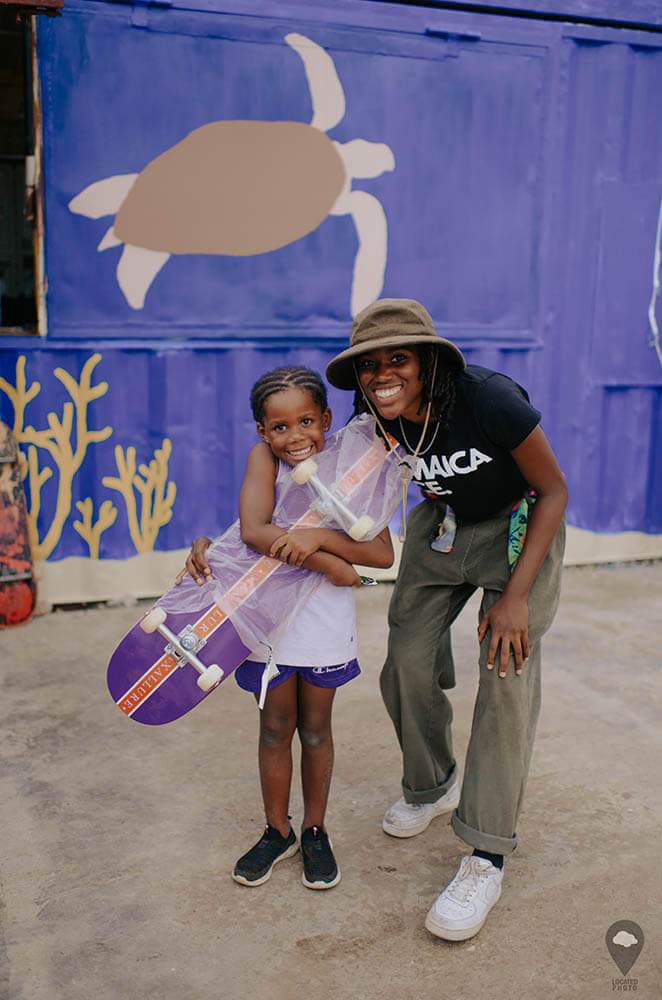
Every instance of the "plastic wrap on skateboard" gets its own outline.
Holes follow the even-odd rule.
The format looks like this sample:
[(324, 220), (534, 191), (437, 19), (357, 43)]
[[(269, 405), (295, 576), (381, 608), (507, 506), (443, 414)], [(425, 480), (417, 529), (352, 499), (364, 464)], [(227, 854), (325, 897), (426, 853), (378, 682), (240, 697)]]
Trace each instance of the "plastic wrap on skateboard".
[[(111, 658), (106, 679), (112, 697), (123, 713), (137, 722), (153, 726), (171, 722), (190, 711), (258, 648), (268, 646), (320, 583), (321, 575), (258, 554), (242, 543), (238, 521), (208, 548), (207, 558), (214, 577), (200, 587), (189, 576), (168, 591), (122, 640)], [(313, 477), (300, 485), (293, 478), (279, 493), (272, 521), (283, 528), (329, 526), (350, 530), (358, 523), (359, 537), (375, 537), (390, 521), (401, 499), (403, 475), (408, 476), (402, 453), (395, 446), (389, 451), (376, 435), (373, 417), (363, 416), (327, 438), (323, 451), (316, 456)]]

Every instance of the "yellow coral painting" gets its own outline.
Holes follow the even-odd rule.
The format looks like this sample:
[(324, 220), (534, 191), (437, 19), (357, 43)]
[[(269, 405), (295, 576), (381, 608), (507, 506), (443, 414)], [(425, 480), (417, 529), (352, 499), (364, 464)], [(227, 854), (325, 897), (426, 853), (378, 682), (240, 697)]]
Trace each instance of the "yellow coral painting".
[[(97, 430), (88, 427), (90, 405), (108, 392), (108, 382), (91, 383), (94, 370), (103, 357), (95, 352), (83, 365), (78, 381), (63, 368), (56, 367), (52, 373), (62, 384), (71, 399), (63, 403), (60, 415), (52, 411), (47, 414), (47, 427), (38, 429), (26, 423), (26, 409), (42, 390), (38, 381), (28, 385), (25, 354), (17, 358), (15, 385), (0, 377), (0, 388), (9, 397), (14, 409), (13, 435), (26, 452), (22, 452), (21, 471), (23, 479), (27, 481), (29, 500), (28, 518), (34, 560), (47, 560), (59, 542), (72, 511), (73, 483), (92, 446), (108, 439), (114, 431), (110, 425)], [(159, 529), (171, 520), (176, 491), (176, 484), (168, 479), (168, 465), (172, 450), (172, 442), (166, 438), (148, 463), (141, 463), (136, 470), (136, 449), (132, 445), (124, 451), (119, 445), (114, 449), (118, 476), (102, 476), (103, 485), (120, 493), (125, 503), (129, 532), (137, 552), (153, 551)], [(75, 503), (82, 519), (73, 521), (73, 529), (87, 542), (90, 558), (98, 560), (101, 535), (117, 521), (118, 510), (110, 500), (102, 501), (95, 522), (93, 499), (89, 497)], [(51, 510), (42, 509), (42, 487), (55, 473), (57, 477), (56, 501)]]
[[(102, 481), (104, 485), (121, 493), (125, 500), (131, 537), (138, 552), (145, 552), (153, 550), (159, 528), (170, 521), (176, 492), (176, 483), (167, 481), (169, 460), (172, 448), (170, 440), (164, 439), (162, 449), (155, 449), (155, 457), (148, 465), (142, 464), (138, 468), (141, 476), (136, 474), (135, 447), (129, 447), (125, 455), (120, 445), (115, 448), (115, 455), (119, 476), (115, 477), (105, 476)], [(142, 511), (139, 519), (138, 515), (134, 487), (142, 497)]]

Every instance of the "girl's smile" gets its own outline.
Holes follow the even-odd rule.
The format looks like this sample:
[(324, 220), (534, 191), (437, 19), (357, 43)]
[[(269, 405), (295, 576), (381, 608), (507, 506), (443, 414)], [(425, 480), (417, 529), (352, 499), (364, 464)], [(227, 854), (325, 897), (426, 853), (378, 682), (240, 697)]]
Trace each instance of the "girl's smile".
[(322, 410), (308, 391), (293, 387), (271, 394), (264, 404), (264, 422), (257, 424), (258, 433), (262, 439), (270, 448), (275, 457), (293, 466), (302, 462), (322, 450), (325, 434), (331, 425), (331, 412), (328, 407)]
[(383, 418), (388, 420), (403, 416), (414, 422), (423, 422), (425, 416), (419, 413), (422, 395), (422, 388), (419, 356), (413, 349), (397, 346), (386, 348), (380, 348), (361, 355), (356, 363), (357, 374), (362, 391)]

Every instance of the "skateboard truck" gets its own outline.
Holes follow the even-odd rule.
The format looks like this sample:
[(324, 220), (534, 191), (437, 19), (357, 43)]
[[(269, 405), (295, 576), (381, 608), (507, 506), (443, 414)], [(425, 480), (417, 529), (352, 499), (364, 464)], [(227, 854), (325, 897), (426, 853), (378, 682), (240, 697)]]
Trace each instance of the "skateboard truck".
[(199, 675), (196, 683), (201, 690), (208, 692), (220, 682), (224, 673), (218, 664), (212, 664), (208, 667), (203, 664), (194, 651), (204, 645), (204, 641), (199, 642), (191, 627), (187, 626), (179, 635), (175, 635), (165, 624), (167, 615), (163, 608), (157, 606), (151, 609), (145, 616), (140, 623), (141, 628), (148, 634), (157, 631), (168, 641), (170, 647), (166, 652), (173, 652), (181, 659), (193, 666)]
[(311, 457), (292, 468), (291, 474), (294, 481), (300, 485), (310, 482), (322, 500), (322, 509), (326, 512), (338, 515), (342, 523), (347, 525), (347, 533), (354, 541), (360, 541), (369, 533), (374, 526), (374, 521), (370, 516), (366, 515), (356, 518), (352, 511), (316, 476), (317, 464)]

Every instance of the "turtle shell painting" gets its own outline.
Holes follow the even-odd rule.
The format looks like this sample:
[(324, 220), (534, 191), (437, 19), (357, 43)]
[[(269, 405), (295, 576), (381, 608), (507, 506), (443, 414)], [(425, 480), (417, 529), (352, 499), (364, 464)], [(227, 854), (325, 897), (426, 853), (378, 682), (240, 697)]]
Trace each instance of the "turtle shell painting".
[(374, 178), (395, 169), (395, 158), (388, 145), (358, 138), (344, 143), (332, 141), (326, 133), (341, 121), (345, 112), (345, 95), (330, 54), (303, 35), (289, 33), (284, 40), (301, 58), (306, 72), (313, 108), (312, 122), (227, 120), (209, 123), (197, 128), (149, 163), (138, 173), (116, 175), (91, 183), (68, 203), (70, 211), (91, 218), (114, 217), (97, 250), (124, 245), (117, 267), (117, 282), (130, 308), (143, 309), (150, 286), (171, 255), (198, 254), (245, 256), (268, 253), (302, 238), (322, 224), (328, 215), (351, 216), (358, 236), (349, 306), (353, 316), (382, 293), (387, 256), (388, 236), (386, 215), (380, 201), (367, 191), (352, 190), (352, 179)]

